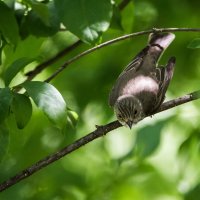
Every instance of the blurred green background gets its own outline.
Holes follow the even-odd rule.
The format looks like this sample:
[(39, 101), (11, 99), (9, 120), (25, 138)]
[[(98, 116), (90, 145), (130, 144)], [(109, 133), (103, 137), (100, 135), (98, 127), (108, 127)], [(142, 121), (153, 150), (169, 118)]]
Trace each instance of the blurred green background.
[[(193, 101), (143, 120), (131, 130), (124, 127), (115, 130), (103, 137), (89, 143), (78, 150), (52, 164), (0, 194), (0, 200), (22, 200), (29, 199), (50, 200), (143, 200), (199, 200), (200, 186), (200, 101)], [(70, 143), (94, 130), (96, 125), (102, 125), (115, 120), (114, 112), (108, 105), (108, 95), (111, 88), (119, 74), (128, 62), (146, 45), (148, 35), (144, 35), (119, 42), (103, 48), (88, 55), (75, 62), (50, 82), (60, 91), (70, 108), (78, 113), (79, 120), (76, 128), (67, 127), (64, 134), (54, 127), (39, 109), (35, 107), (32, 118), (27, 127), (21, 131), (17, 129), (12, 116), (9, 119), (10, 129), (9, 148), (7, 153), (0, 165), (0, 181), (3, 181), (48, 155), (53, 153)], [(118, 30), (115, 23), (103, 34), (102, 41), (106, 41), (128, 33), (154, 28), (175, 27), (200, 27), (200, 1), (191, 0), (142, 1), (131, 1), (121, 12), (121, 24), (124, 29)], [(175, 40), (165, 53), (160, 61), (161, 64), (165, 64), (170, 56), (175, 56), (177, 60), (174, 76), (167, 93), (166, 101), (193, 91), (200, 89), (200, 50), (187, 49), (187, 45), (195, 38), (200, 37), (200, 32), (177, 32)], [(28, 56), (39, 57), (41, 63), (50, 58), (77, 40), (76, 36), (64, 30), (50, 37), (40, 37), (30, 36), (20, 41), (15, 50), (11, 51), (9, 47), (5, 51), (4, 66), (18, 58)], [(44, 80), (50, 75), (65, 61), (92, 46), (83, 43), (39, 75), (34, 80)], [(20, 76), (16, 80), (15, 84), (20, 82), (24, 78)], [(122, 1), (116, 0), (117, 5)]]

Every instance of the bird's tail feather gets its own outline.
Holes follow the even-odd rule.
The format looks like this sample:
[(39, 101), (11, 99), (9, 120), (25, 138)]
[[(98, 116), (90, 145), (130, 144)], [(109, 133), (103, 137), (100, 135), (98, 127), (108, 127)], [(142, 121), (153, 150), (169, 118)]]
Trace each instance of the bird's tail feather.
[(174, 40), (175, 36), (173, 33), (153, 33), (149, 35), (149, 45), (157, 45), (163, 48), (164, 51), (169, 45), (170, 45), (173, 40)]

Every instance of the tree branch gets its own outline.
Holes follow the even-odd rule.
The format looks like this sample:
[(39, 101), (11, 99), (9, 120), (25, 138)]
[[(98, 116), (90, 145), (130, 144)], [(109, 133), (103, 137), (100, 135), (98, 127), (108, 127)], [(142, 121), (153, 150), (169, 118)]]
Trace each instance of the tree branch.
[(82, 57), (86, 55), (104, 47), (120, 41), (128, 39), (134, 37), (142, 35), (149, 34), (155, 32), (200, 32), (200, 28), (162, 28), (156, 29), (158, 28), (152, 28), (154, 29), (139, 32), (133, 33), (116, 38), (112, 40), (110, 40), (99, 45), (89, 49), (77, 55), (70, 59), (66, 62), (60, 67), (50, 76), (45, 80), (45, 82), (49, 82), (54, 78), (66, 68), (72, 63), (78, 60)]
[(191, 101), (196, 100), (200, 98), (200, 90), (193, 92), (181, 97), (177, 98), (173, 100), (168, 101), (163, 103), (162, 105), (156, 113), (158, 113), (169, 109), (180, 105)]
[[(75, 49), (82, 44), (84, 43), (80, 40), (79, 40), (77, 41), (73, 44), (72, 45), (67, 47), (63, 50), (61, 51), (53, 57), (46, 61), (40, 64), (34, 69), (30, 71), (25, 74), (27, 76), (27, 80), (31, 80), (50, 65), (54, 63), (64, 56), (65, 55)], [(129, 4), (131, 0), (122, 0), (122, 1), (118, 6), (119, 10), (122, 10)], [(66, 29), (63, 30), (66, 31)]]
[[(29, 167), (11, 178), (4, 182), (0, 184), (0, 192), (5, 190), (21, 181), (22, 180), (30, 176), (38, 171), (43, 168), (58, 160), (79, 148), (92, 141), (100, 137), (105, 135), (111, 131), (118, 128), (122, 126), (118, 121), (114, 121), (110, 123), (102, 126), (96, 126), (96, 130), (81, 138), (77, 140), (73, 143), (69, 145), (57, 152), (48, 156)], [(168, 101), (162, 104), (159, 110), (153, 114), (155, 114), (167, 110), (180, 105), (200, 98), (200, 90), (193, 92), (184, 96)]]
[(25, 74), (27, 76), (27, 80), (31, 80), (42, 71), (50, 65), (54, 63), (64, 56), (65, 55), (73, 50), (82, 44), (81, 40), (79, 40), (77, 41), (70, 46), (66, 47), (65, 49), (61, 51), (53, 57), (46, 61), (40, 64), (34, 69), (30, 71)]

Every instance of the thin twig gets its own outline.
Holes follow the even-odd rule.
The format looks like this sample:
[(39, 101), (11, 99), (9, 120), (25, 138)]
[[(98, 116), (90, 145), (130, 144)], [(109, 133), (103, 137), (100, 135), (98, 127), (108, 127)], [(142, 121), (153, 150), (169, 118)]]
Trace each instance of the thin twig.
[(50, 65), (54, 63), (64, 56), (65, 55), (73, 50), (82, 44), (83, 43), (79, 40), (77, 41), (70, 46), (66, 47), (65, 49), (61, 51), (53, 57), (46, 61), (40, 64), (34, 69), (30, 71), (25, 74), (27, 76), (27, 80), (31, 80), (42, 71)]
[(160, 112), (167, 110), (173, 107), (175, 107), (182, 104), (189, 102), (193, 100), (196, 100), (200, 98), (200, 90), (193, 92), (184, 96), (177, 98), (173, 100), (168, 101), (163, 103), (159, 110), (158, 109), (157, 113)]
[[(36, 163), (11, 178), (4, 182), (0, 184), (0, 191), (3, 191), (14, 185), (24, 179), (30, 176), (38, 171), (43, 168), (60, 159), (64, 156), (72, 152), (90, 142), (100, 137), (105, 135), (111, 131), (118, 128), (122, 126), (118, 121), (115, 121), (108, 124), (101, 126), (96, 126), (96, 130), (81, 138), (77, 140), (73, 143), (69, 145), (57, 152), (42, 159)], [(153, 114), (155, 114), (172, 108), (180, 105), (200, 98), (200, 90), (172, 100), (171, 100), (162, 104), (162, 105), (158, 111)]]
[(116, 38), (103, 43), (99, 45), (89, 49), (77, 55), (70, 59), (66, 62), (59, 68), (49, 77), (45, 80), (45, 82), (49, 82), (54, 78), (66, 68), (72, 63), (76, 61), (82, 57), (86, 55), (104, 47), (120, 41), (128, 39), (134, 37), (142, 35), (149, 34), (153, 32), (184, 32), (182, 31), (189, 32), (200, 32), (200, 28), (162, 28), (158, 29), (156, 28), (152, 28), (154, 29), (139, 32), (133, 33)]

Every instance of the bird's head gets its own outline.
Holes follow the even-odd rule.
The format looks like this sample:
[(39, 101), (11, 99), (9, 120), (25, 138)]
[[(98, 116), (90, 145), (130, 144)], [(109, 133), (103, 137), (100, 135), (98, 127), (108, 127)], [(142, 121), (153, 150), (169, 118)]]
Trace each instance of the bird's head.
[(144, 116), (142, 105), (139, 99), (136, 97), (132, 95), (122, 95), (124, 96), (120, 96), (117, 100), (114, 107), (115, 113), (119, 122), (123, 125), (128, 125), (128, 126), (131, 130), (132, 125), (135, 124), (143, 118)]

